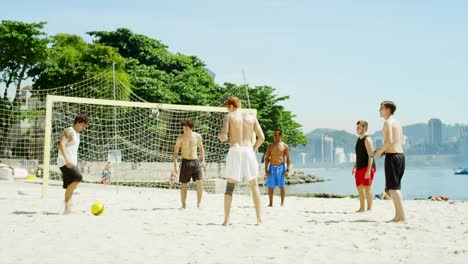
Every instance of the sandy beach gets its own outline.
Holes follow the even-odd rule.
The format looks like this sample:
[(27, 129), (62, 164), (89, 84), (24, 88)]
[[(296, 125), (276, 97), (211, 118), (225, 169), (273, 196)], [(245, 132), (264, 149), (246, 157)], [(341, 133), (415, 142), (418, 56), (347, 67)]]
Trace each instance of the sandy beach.
[[(223, 194), (204, 194), (202, 209), (196, 209), (196, 192), (189, 191), (187, 209), (180, 210), (180, 191), (176, 190), (84, 184), (79, 185), (73, 201), (74, 212), (70, 215), (62, 215), (64, 191), (58, 182), (50, 186), (48, 197), (41, 200), (41, 185), (28, 182), (14, 182), (0, 181), (0, 226), (0, 264), (33, 263), (110, 263), (114, 264), (121, 263), (468, 263), (468, 202), (404, 201), (409, 220), (407, 224), (386, 223), (394, 216), (392, 201), (375, 200), (373, 212), (354, 213), (358, 206), (358, 199), (334, 199), (286, 197), (285, 207), (279, 207), (279, 197), (275, 196), (276, 205), (271, 208), (266, 207), (268, 197), (262, 196), (264, 224), (259, 226), (255, 225), (255, 214), (251, 197), (244, 195), (234, 195), (230, 226), (221, 226), (223, 219)], [(104, 203), (105, 211), (102, 216), (93, 216), (88, 208), (96, 201)]]

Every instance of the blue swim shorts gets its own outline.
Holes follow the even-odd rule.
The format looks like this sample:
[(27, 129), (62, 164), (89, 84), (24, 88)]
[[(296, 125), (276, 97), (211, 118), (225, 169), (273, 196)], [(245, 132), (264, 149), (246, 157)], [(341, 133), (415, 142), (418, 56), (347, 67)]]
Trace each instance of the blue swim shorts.
[(284, 188), (285, 184), (285, 174), (286, 168), (285, 164), (280, 164), (282, 165), (276, 166), (269, 165), (269, 170), (270, 176), (267, 177), (267, 181), (266, 184), (267, 188), (274, 188), (277, 186), (280, 188)]

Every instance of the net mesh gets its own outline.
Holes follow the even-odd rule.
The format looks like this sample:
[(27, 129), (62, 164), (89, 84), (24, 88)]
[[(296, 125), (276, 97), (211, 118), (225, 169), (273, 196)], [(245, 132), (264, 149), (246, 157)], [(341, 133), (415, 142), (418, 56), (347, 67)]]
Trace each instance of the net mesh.
[[(101, 183), (105, 176), (107, 184), (131, 185), (140, 186), (169, 188), (172, 168), (172, 155), (176, 138), (183, 132), (179, 122), (184, 119), (191, 119), (195, 121), (194, 131), (202, 134), (205, 151), (206, 166), (203, 171), (204, 183), (204, 190), (210, 192), (220, 192), (223, 187), (219, 180), (224, 179), (225, 157), (230, 146), (226, 143), (221, 143), (217, 137), (225, 114), (224, 102), (230, 96), (236, 95), (243, 100), (247, 100), (245, 89), (236, 86), (209, 105), (219, 108), (200, 106), (184, 107), (148, 103), (133, 93), (130, 88), (117, 80), (114, 83), (112, 71), (108, 71), (84, 81), (66, 86), (36, 91), (27, 88), (22, 90), (20, 100), (21, 108), (17, 111), (5, 109), (0, 112), (3, 128), (10, 122), (9, 129), (4, 129), (0, 139), (2, 150), (0, 154), (0, 163), (27, 168), (31, 174), (43, 175), (42, 169), (47, 169), (51, 180), (60, 180), (60, 172), (56, 164), (59, 138), (62, 131), (73, 124), (74, 118), (80, 114), (88, 114), (91, 118), (88, 128), (81, 135), (78, 166), (86, 182)], [(43, 165), (45, 120), (45, 104), (47, 94), (74, 98), (73, 100), (53, 101), (52, 109), (50, 148), (50, 162), (47, 166)], [(238, 188), (237, 192), (245, 193), (247, 188)], [(115, 101), (112, 105), (106, 104), (106, 99)], [(122, 101), (134, 103), (122, 105), (117, 104)], [(104, 100), (87, 100), (86, 98), (96, 98)], [(181, 188), (177, 182), (173, 187)], [(189, 189), (194, 188), (194, 184), (190, 184)], [(105, 168), (110, 161), (110, 168)]]

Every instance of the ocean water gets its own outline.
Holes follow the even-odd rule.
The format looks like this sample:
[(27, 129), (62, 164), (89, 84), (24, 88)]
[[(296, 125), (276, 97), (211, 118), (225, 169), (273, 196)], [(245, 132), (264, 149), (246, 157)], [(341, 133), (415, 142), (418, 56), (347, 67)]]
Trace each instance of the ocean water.
[[(426, 198), (433, 195), (447, 197), (452, 200), (461, 200), (468, 201), (468, 175), (458, 175), (454, 174), (452, 169), (412, 168), (407, 168), (402, 179), (402, 191), (404, 199)], [(306, 173), (311, 173), (327, 180), (325, 182), (304, 184), (290, 185), (286, 186), (286, 194), (327, 193), (339, 194), (343, 195), (358, 194), (355, 184), (354, 176), (351, 173), (352, 168), (347, 169), (297, 169)], [(385, 188), (385, 181), (383, 167), (380, 171), (378, 167), (372, 186), (374, 194), (383, 192)]]

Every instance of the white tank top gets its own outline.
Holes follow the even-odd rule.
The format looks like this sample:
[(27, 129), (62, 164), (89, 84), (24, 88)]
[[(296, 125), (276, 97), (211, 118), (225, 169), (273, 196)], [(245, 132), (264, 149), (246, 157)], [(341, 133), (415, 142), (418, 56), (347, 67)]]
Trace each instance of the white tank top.
[[(75, 166), (77, 166), (78, 160), (78, 149), (80, 142), (80, 134), (72, 127), (71, 126), (71, 130), (73, 134), (73, 140), (69, 142), (65, 145), (65, 150), (71, 163)], [(58, 167), (62, 167), (66, 165), (65, 160), (59, 148), (57, 162)]]

